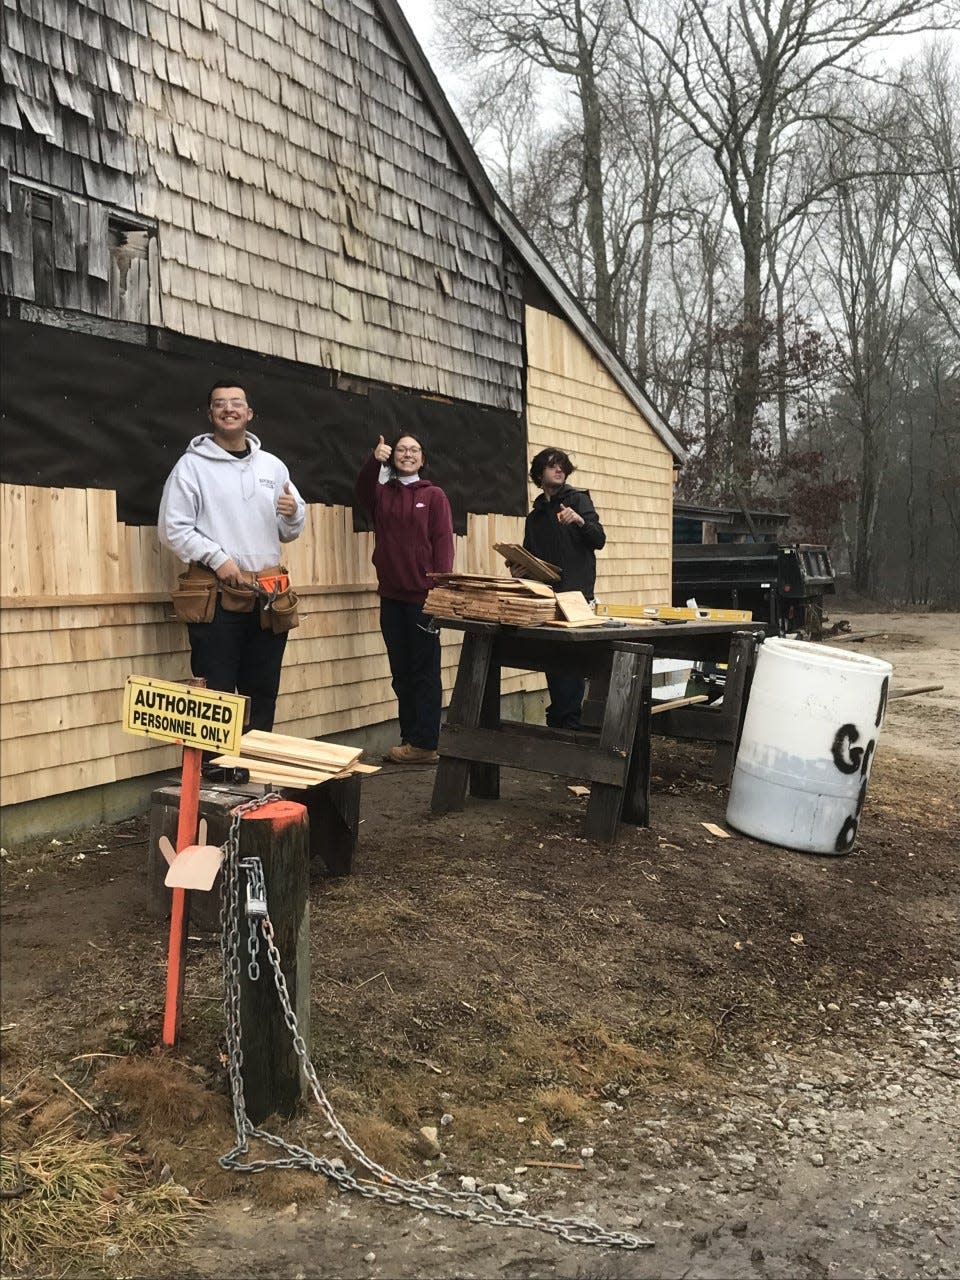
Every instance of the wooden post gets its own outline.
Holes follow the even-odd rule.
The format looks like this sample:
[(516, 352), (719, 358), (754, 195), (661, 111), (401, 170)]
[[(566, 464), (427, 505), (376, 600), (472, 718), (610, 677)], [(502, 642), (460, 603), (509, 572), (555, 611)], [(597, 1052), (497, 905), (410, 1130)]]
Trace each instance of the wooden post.
[(321, 860), (330, 876), (342, 876), (351, 874), (353, 857), (357, 845), (360, 817), (362, 774), (353, 774), (343, 778), (333, 778), (322, 784), (307, 788), (283, 787), (283, 795), (306, 806), (309, 820), (309, 853), (312, 864), (316, 859)]
[[(310, 1046), (309, 876), (308, 823), (306, 807), (293, 801), (280, 799), (242, 816), (239, 834), (239, 858), (259, 857), (263, 866), (268, 910), (292, 1007), (303, 1039)], [(249, 979), (248, 924), (245, 910), (247, 877), (243, 870), (239, 874), (240, 910), (240, 1009), (243, 1061), (242, 1075), (247, 1112), (255, 1125), (274, 1113), (290, 1115), (306, 1090), (276, 987), (275, 978), (258, 921), (260, 977), (255, 983)]]
[[(164, 1019), (162, 1033), (162, 1043), (169, 1047), (175, 1046), (179, 1037), (185, 976), (186, 952), (189, 917), (189, 900), (186, 889), (175, 888), (172, 892)], [(200, 748), (184, 747), (176, 851), (180, 852), (195, 841), (197, 832), (202, 756)]]
[[(147, 855), (147, 914), (157, 920), (169, 919), (171, 908), (171, 892), (164, 883), (168, 865), (159, 849), (159, 838), (165, 835), (176, 845), (181, 798), (181, 785), (169, 785), (153, 791), (151, 799), (150, 831)], [(251, 798), (250, 787), (235, 786), (228, 790), (221, 785), (205, 786), (201, 779), (198, 816), (207, 823), (207, 843), (220, 846), (226, 840), (231, 824), (231, 811), (239, 804)], [(221, 874), (219, 873), (211, 891), (190, 893), (189, 926), (191, 933), (218, 932), (220, 928), (219, 914)]]

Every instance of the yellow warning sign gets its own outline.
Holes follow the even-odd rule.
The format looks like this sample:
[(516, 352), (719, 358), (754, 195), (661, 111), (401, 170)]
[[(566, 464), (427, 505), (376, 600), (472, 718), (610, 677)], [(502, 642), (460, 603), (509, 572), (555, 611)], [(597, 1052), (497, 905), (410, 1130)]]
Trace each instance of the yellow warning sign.
[(246, 698), (242, 695), (232, 694), (139, 676), (129, 676), (125, 689), (123, 715), (123, 729), (127, 732), (162, 741), (180, 743), (186, 746), (216, 751), (222, 754), (238, 754), (242, 735)]

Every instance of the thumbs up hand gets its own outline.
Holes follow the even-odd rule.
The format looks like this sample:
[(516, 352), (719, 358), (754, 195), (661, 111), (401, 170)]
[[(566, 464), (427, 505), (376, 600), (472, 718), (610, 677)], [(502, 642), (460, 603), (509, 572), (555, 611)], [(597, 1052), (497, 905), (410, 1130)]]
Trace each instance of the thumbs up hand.
[(374, 455), (377, 461), (383, 464), (389, 461), (392, 453), (392, 447), (387, 445), (381, 433), (377, 444), (374, 449)]
[(297, 499), (291, 490), (291, 486), (289, 481), (285, 482), (283, 491), (277, 502), (277, 510), (280, 515), (284, 517), (289, 518), (295, 515), (297, 510)]

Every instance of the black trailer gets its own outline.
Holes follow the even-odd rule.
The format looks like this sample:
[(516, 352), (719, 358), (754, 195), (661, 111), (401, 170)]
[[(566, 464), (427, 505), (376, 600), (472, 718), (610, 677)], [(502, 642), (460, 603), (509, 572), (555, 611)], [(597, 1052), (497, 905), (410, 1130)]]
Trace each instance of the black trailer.
[(784, 513), (705, 507), (676, 502), (674, 509), (673, 605), (684, 605), (693, 597), (700, 606), (747, 609), (756, 621), (764, 622), (779, 634), (802, 631), (812, 636), (820, 635), (825, 596), (835, 592), (835, 576), (826, 546), (779, 541), (790, 516)]

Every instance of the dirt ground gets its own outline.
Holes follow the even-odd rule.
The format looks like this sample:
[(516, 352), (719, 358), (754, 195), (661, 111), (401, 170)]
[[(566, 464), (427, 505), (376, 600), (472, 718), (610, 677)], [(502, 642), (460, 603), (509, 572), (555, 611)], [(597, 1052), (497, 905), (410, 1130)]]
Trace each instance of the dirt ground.
[[(113, 1265), (79, 1262), (73, 1274), (147, 1274), (192, 1277), (741, 1277), (929, 1277), (960, 1275), (960, 1052), (957, 744), (960, 740), (960, 616), (939, 614), (846, 614), (854, 631), (880, 632), (854, 648), (892, 661), (895, 690), (942, 683), (944, 690), (890, 702), (857, 839), (848, 857), (795, 854), (737, 835), (721, 840), (701, 824), (725, 822), (725, 790), (708, 782), (708, 750), (655, 739), (651, 827), (628, 828), (611, 848), (581, 837), (583, 806), (566, 779), (504, 770), (501, 801), (470, 801), (463, 814), (430, 815), (431, 770), (391, 766), (365, 780), (360, 842), (352, 876), (312, 883), (312, 1060), (335, 1109), (362, 1147), (388, 1167), (456, 1189), (462, 1175), (525, 1193), (530, 1212), (587, 1218), (652, 1240), (652, 1247), (629, 1253), (578, 1246), (538, 1232), (473, 1224), (338, 1193), (321, 1177), (300, 1172), (224, 1173), (215, 1160), (234, 1143), (223, 1071), (218, 939), (202, 934), (191, 943), (182, 1045), (173, 1058), (159, 1053), (166, 930), (145, 915), (145, 820), (3, 852), (2, 952), (4, 1140), (25, 1141), (40, 1085), (57, 1074), (115, 1131), (126, 1132), (155, 1165), (209, 1202), (199, 1231), (177, 1251)], [(318, 1154), (341, 1155), (316, 1107), (274, 1127)], [(421, 1125), (438, 1127), (441, 1156), (427, 1160), (412, 1143)]]

